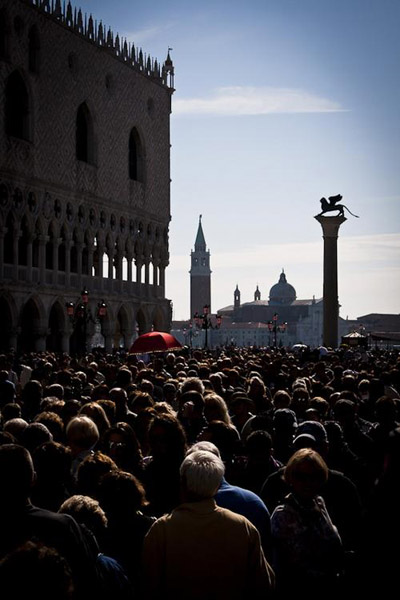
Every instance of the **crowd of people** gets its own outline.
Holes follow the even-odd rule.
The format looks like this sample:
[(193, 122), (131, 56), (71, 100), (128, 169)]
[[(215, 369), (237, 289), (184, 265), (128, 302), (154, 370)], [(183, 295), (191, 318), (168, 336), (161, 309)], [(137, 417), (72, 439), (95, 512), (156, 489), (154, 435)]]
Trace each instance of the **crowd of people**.
[(212, 351), (186, 348), (176, 352), (138, 356), (119, 351), (108, 355), (101, 348), (81, 357), (45, 352), (20, 355), (10, 351), (0, 355), (0, 586), (3, 598), (58, 598), (62, 600), (160, 598), (169, 592), (179, 599), (289, 598), (295, 593), (306, 594), (310, 599), (342, 593), (375, 593), (393, 589), (397, 581), (397, 544), (400, 534), (400, 355), (396, 350), (345, 348), (329, 351), (231, 347)]

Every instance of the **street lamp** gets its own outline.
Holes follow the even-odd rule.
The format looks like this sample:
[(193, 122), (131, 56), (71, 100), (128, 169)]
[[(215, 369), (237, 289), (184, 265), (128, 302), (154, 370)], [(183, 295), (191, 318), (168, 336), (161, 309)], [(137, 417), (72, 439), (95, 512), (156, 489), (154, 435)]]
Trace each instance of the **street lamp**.
[(87, 289), (86, 288), (81, 292), (81, 296), (83, 311), (83, 321), (84, 353), (86, 356), (87, 352), (87, 308), (89, 300), (89, 293)]
[(205, 348), (208, 349), (208, 329), (218, 329), (221, 327), (222, 319), (221, 315), (216, 315), (216, 323), (217, 324), (213, 325), (209, 311), (210, 306), (206, 304), (203, 308), (203, 313), (204, 314), (200, 315), (196, 312), (193, 318), (195, 322), (197, 328), (205, 330)]
[[(87, 322), (91, 317), (89, 309), (88, 311), (89, 295), (89, 291), (85, 288), (81, 293), (81, 300), (76, 307), (76, 310), (73, 302), (66, 303), (66, 313), (74, 327), (79, 323), (80, 324), (79, 328), (82, 332), (83, 338), (83, 344), (84, 354), (88, 353), (87, 352)], [(102, 300), (102, 311), (106, 310), (106, 305)]]
[(274, 348), (278, 347), (277, 346), (277, 332), (285, 332), (287, 328), (287, 322), (284, 322), (278, 325), (277, 320), (278, 322), (278, 314), (274, 313), (272, 321), (268, 321), (267, 325), (268, 325), (269, 332), (274, 334)]

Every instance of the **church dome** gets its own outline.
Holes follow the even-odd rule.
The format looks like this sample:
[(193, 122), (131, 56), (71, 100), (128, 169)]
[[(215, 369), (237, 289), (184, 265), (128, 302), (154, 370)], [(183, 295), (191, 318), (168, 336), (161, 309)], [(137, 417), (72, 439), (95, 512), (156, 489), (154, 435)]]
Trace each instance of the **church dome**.
[(296, 299), (296, 292), (293, 286), (288, 283), (283, 269), (279, 279), (279, 282), (271, 287), (269, 297), (269, 305), (289, 305), (293, 303)]

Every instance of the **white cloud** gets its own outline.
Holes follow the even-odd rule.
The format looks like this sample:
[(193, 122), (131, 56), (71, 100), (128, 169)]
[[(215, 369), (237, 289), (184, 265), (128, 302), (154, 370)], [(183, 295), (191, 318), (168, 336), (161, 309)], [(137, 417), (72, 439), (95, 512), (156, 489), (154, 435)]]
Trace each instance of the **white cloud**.
[[(257, 266), (261, 267), (276, 266), (277, 262), (283, 267), (289, 265), (322, 264), (323, 242), (322, 238), (315, 242), (271, 244), (257, 245), (246, 248), (241, 248), (236, 252), (212, 253), (212, 263), (214, 268), (235, 270), (244, 268)], [(400, 264), (400, 234), (376, 234), (361, 236), (339, 237), (338, 244), (339, 261), (343, 263), (353, 263), (373, 265), (380, 263), (388, 264), (395, 263)], [(169, 272), (188, 268), (188, 255), (172, 255), (170, 261)]]
[(218, 88), (212, 96), (207, 98), (176, 98), (173, 103), (173, 113), (178, 115), (191, 114), (201, 114), (227, 116), (260, 115), (282, 113), (312, 113), (341, 112), (345, 110), (337, 102), (312, 94), (300, 89), (263, 87), (233, 86)]
[[(212, 304), (215, 310), (233, 302), (233, 291), (237, 282), (242, 293), (242, 302), (252, 301), (255, 285), (259, 283), (263, 300), (268, 298), (269, 289), (278, 279), (281, 268), (285, 269), (288, 280), (296, 289), (298, 298), (322, 297), (323, 261), (323, 242), (321, 234), (320, 240), (314, 242), (255, 245), (231, 252), (211, 252), (212, 282)], [(398, 300), (400, 294), (400, 234), (379, 234), (359, 236), (338, 237), (339, 289), (342, 316), (349, 315), (353, 318), (371, 312), (399, 313)], [(190, 255), (172, 255), (167, 273), (167, 296), (173, 300), (175, 318), (187, 318), (189, 307), (189, 281)]]

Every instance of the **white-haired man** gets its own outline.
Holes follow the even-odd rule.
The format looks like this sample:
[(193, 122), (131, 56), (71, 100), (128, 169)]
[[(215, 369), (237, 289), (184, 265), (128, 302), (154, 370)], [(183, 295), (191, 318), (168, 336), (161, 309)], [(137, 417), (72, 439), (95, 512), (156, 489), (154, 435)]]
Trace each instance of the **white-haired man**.
[(150, 529), (144, 541), (143, 562), (143, 597), (155, 599), (171, 595), (174, 599), (197, 600), (257, 598), (267, 598), (274, 585), (274, 574), (263, 553), (257, 529), (244, 517), (217, 506), (213, 497), (219, 487), (224, 474), (224, 464), (219, 457), (207, 451), (197, 451), (186, 456), (180, 468), (183, 503), (170, 513), (157, 520)]

